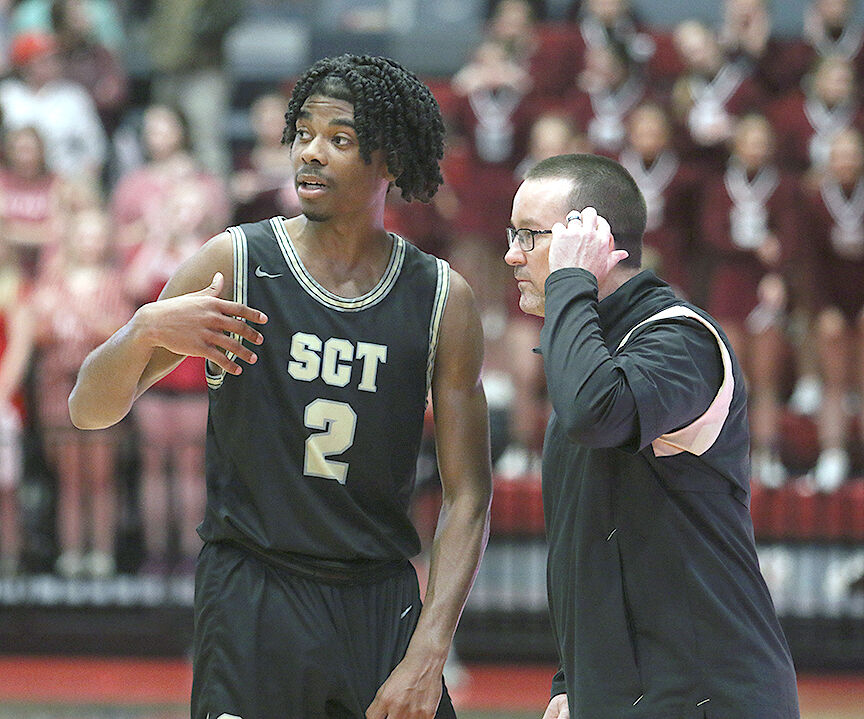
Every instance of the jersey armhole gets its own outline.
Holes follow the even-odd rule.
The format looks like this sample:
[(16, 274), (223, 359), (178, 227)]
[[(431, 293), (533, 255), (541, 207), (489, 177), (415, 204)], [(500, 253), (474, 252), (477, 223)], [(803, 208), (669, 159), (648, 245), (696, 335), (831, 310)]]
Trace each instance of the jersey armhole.
[(444, 260), (436, 257), (437, 276), (436, 291), (432, 307), (429, 330), (429, 341), (426, 378), (426, 392), (427, 398), (431, 387), (440, 330), (440, 326), (449, 294), (451, 280), (450, 275), (450, 265)]
[[(233, 290), (232, 295), (233, 301), (243, 304), (247, 304), (247, 288), (248, 250), (246, 234), (239, 226), (226, 228), (232, 238), (233, 260)], [(209, 390), (218, 390), (222, 385), (226, 374), (225, 370), (213, 366), (209, 360), (205, 362), (205, 376)], [(232, 360), (237, 356), (233, 352), (226, 352), (227, 357)], [(242, 341), (240, 335), (236, 333), (231, 333), (232, 338)]]

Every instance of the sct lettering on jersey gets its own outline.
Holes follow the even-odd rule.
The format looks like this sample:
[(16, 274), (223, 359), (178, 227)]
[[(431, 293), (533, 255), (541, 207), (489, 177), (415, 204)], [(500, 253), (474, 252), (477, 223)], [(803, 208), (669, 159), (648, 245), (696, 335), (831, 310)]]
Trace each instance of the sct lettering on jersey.
[(332, 337), (323, 341), (315, 333), (297, 332), (291, 337), (291, 359), (287, 365), (288, 372), (296, 381), (311, 382), (320, 377), (325, 384), (336, 387), (346, 387), (351, 381), (355, 366), (359, 364), (360, 369), (357, 389), (367, 392), (377, 392), (377, 377), (379, 365), (387, 362), (387, 346), (368, 342), (357, 342), (356, 346), (346, 339)]
[[(376, 393), (379, 367), (387, 361), (388, 346), (375, 343), (359, 341), (353, 343), (347, 339), (332, 337), (323, 340), (315, 333), (295, 332), (291, 338), (290, 349), (291, 358), (287, 363), (287, 373), (298, 382), (310, 383), (319, 380), (331, 387), (343, 388), (354, 382), (358, 391)], [(319, 396), (306, 405), (303, 418), (306, 429), (311, 431), (305, 442), (303, 473), (307, 476), (333, 480), (344, 485), (348, 477), (349, 463), (338, 458), (354, 445), (358, 419), (357, 413), (350, 403)]]

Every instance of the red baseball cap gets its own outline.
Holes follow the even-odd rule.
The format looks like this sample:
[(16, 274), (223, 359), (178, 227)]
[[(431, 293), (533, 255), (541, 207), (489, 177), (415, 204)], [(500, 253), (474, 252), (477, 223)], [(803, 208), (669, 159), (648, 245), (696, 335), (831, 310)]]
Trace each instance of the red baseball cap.
[(34, 59), (56, 52), (58, 48), (56, 40), (52, 34), (37, 32), (28, 32), (17, 35), (13, 40), (10, 51), (10, 58), (14, 66), (24, 66)]

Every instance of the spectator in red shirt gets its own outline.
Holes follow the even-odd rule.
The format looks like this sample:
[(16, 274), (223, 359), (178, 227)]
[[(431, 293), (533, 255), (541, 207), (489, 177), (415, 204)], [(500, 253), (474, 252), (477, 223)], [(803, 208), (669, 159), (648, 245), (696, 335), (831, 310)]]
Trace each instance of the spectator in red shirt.
[(164, 207), (176, 194), (180, 185), (188, 187), (190, 183), (200, 186), (206, 196), (206, 202), (199, 208), (202, 233), (211, 236), (227, 225), (230, 218), (230, 202), (223, 182), (216, 176), (203, 169), (190, 152), (185, 119), (179, 111), (165, 105), (154, 105), (147, 108), (143, 117), (142, 140), (147, 159), (145, 164), (122, 177), (113, 191), (111, 202), (121, 256), (127, 262), (145, 239), (153, 236), (152, 226), (162, 224), (171, 218), (166, 218)]
[(10, 327), (10, 348), (14, 342), (17, 351), (5, 354), (0, 373), (0, 387), (17, 388), (21, 384), (34, 351), (38, 349), (38, 361), (35, 368), (35, 407), (44, 439), (46, 455), (57, 476), (57, 536), (60, 552), (56, 566), (61, 575), (107, 577), (115, 572), (114, 546), (118, 512), (115, 482), (116, 454), (123, 428), (116, 427), (94, 433), (79, 431), (70, 422), (67, 401), (81, 363), (88, 353), (129, 319), (132, 309), (125, 296), (124, 283), (113, 257), (109, 219), (99, 208), (77, 212), (63, 234), (63, 244), (57, 255), (47, 264), (26, 304), (19, 308)]
[[(136, 401), (133, 411), (139, 435), (141, 464), (140, 479), (140, 512), (144, 538), (145, 559), (141, 570), (145, 574), (190, 573), (202, 544), (195, 530), (203, 518), (205, 501), (204, 472), (204, 449), (208, 402), (203, 358), (189, 357)], [(157, 299), (165, 283), (183, 262), (192, 256), (208, 238), (201, 234), (201, 213), (207, 209), (207, 190), (191, 178), (184, 184), (178, 182), (164, 209), (165, 223), (148, 226), (153, 234), (144, 241), (125, 273), (125, 284), (133, 305), (137, 307)], [(179, 552), (171, 552), (169, 539), (173, 532), (179, 539)]]
[[(14, 574), (19, 570), (22, 545), (22, 525), (18, 495), (23, 467), (22, 460), (22, 420), (25, 410), (22, 394), (9, 380), (8, 373), (0, 372), (0, 577)], [(14, 253), (5, 241), (0, 240), (0, 369), (5, 364), (13, 364), (6, 355), (21, 350), (9, 343), (10, 336), (9, 325), (21, 306), (29, 284), (17, 261)]]
[(8, 130), (3, 142), (4, 154), (4, 163), (0, 170), (0, 231), (4, 243), (8, 243), (14, 259), (32, 279), (45, 252), (55, 247), (60, 239), (64, 189), (62, 180), (46, 166), (43, 140), (38, 130), (30, 126)]

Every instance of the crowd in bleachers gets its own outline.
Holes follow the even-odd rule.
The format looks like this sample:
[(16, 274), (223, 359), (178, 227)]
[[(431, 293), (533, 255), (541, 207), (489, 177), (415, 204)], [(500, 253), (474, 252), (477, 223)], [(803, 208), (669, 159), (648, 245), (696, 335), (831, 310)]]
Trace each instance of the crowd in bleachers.
[[(431, 204), (405, 204), (392, 192), (387, 224), (422, 248), (445, 257), (470, 281), (482, 309), (486, 342), (484, 381), (491, 410), (495, 472), (536, 479), (548, 406), (537, 344), (539, 320), (521, 314), (512, 273), (502, 260), (513, 194), (527, 168), (543, 157), (566, 152), (596, 152), (620, 160), (639, 183), (648, 204), (645, 264), (721, 322), (743, 365), (750, 387), (753, 480), (769, 488), (795, 481), (810, 491), (831, 493), (860, 471), (864, 400), (864, 26), (856, 20), (854, 0), (811, 0), (795, 38), (774, 34), (767, 0), (725, 0), (719, 26), (691, 18), (671, 27), (646, 26), (626, 0), (581, 0), (553, 21), (536, 0), (489, 1), (485, 22), (465, 63), (449, 74), (424, 76), (438, 99), (448, 128), (443, 186)], [(107, 576), (119, 570), (161, 574), (190, 571), (199, 543), (194, 530), (203, 507), (203, 440), (207, 403), (201, 360), (189, 359), (137, 402), (129, 418), (113, 429), (82, 433), (71, 426), (65, 403), (83, 357), (153, 298), (178, 265), (226, 225), (298, 212), (292, 174), (281, 138), (291, 74), (256, 86), (256, 96), (239, 108), (222, 53), (225, 38), (242, 20), (244, 3), (228, 0), (0, 0), (0, 129), (0, 573), (51, 568), (65, 576)], [(815, 455), (803, 464), (784, 437), (790, 415), (809, 418), (819, 444)], [(131, 22), (149, 33), (147, 74), (129, 72)], [(230, 132), (239, 112), (241, 140)]]
[[(501, 230), (511, 196), (525, 166), (549, 153), (586, 150), (616, 158), (631, 171), (648, 202), (647, 264), (722, 323), (745, 369), (750, 388), (753, 480), (774, 488), (800, 473), (813, 491), (833, 492), (856, 470), (853, 460), (860, 441), (864, 351), (864, 186), (862, 176), (862, 29), (849, 0), (813, 0), (807, 7), (801, 36), (783, 39), (772, 34), (770, 9), (764, 0), (726, 0), (719, 27), (692, 18), (664, 30), (645, 26), (624, 0), (584, 0), (567, 22), (538, 22), (535, 5), (525, 0), (504, 0), (496, 4), (474, 54), (449, 82), (436, 87), (452, 132), (446, 175), (455, 197), (450, 248), (454, 263), (468, 273), (486, 311), (491, 348), (488, 372), (507, 405), (517, 407), (498, 468), (504, 473), (534, 468), (540, 447), (543, 408), (525, 409), (543, 402), (539, 362), (525, 353), (535, 338), (501, 288)], [(782, 414), (790, 410), (814, 417), (821, 448), (811, 467), (792, 467), (781, 451)]]

